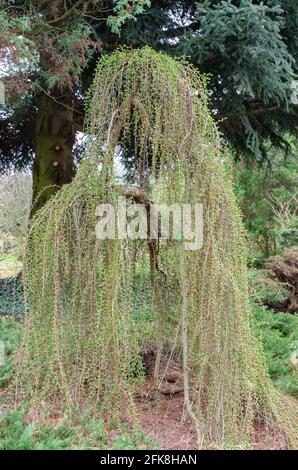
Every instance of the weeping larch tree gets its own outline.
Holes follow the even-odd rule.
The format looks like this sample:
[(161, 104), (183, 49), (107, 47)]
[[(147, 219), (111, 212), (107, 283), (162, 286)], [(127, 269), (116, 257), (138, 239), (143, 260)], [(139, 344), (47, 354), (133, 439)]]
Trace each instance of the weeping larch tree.
[[(156, 345), (155, 384), (157, 392), (164, 372), (162, 357), (165, 351), (183, 366), (185, 410), (194, 422), (200, 447), (238, 448), (252, 445), (255, 421), (261, 422), (268, 434), (283, 435), (286, 447), (295, 446), (295, 407), (273, 388), (268, 375), (262, 350), (257, 338), (249, 304), (245, 252), (245, 235), (220, 143), (217, 129), (208, 111), (204, 79), (193, 67), (147, 48), (139, 50), (119, 50), (99, 61), (90, 97), (87, 130), (90, 145), (73, 181), (61, 189), (32, 219), (27, 240), (24, 267), (24, 279), (27, 314), (24, 340), (16, 361), (16, 401), (27, 395), (34, 406), (63, 404), (70, 411), (91, 407), (103, 416), (120, 416), (124, 409), (137, 420), (134, 404), (135, 387), (144, 380), (144, 369), (140, 352), (142, 342), (149, 341)], [(151, 202), (162, 204), (203, 204), (203, 246), (198, 250), (187, 250), (183, 236), (167, 240), (155, 239), (150, 234), (142, 240), (126, 236), (103, 239), (97, 238), (95, 228), (98, 222), (97, 206), (101, 203), (117, 205), (119, 197), (127, 201), (128, 208), (137, 202), (147, 209)], [(135, 160), (134, 179), (129, 188), (117, 174), (115, 161), (127, 147)]]

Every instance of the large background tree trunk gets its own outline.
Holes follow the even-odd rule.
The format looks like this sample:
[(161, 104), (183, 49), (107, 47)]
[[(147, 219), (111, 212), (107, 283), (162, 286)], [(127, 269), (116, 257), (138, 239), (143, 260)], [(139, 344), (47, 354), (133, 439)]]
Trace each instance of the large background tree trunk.
[(32, 210), (32, 215), (64, 184), (70, 182), (74, 176), (74, 164), (72, 151), (75, 139), (75, 132), (73, 102), (73, 93), (68, 90), (66, 92), (50, 96), (44, 93), (39, 97), (38, 110), (35, 132), (35, 161), (33, 167), (33, 198), (34, 204)]

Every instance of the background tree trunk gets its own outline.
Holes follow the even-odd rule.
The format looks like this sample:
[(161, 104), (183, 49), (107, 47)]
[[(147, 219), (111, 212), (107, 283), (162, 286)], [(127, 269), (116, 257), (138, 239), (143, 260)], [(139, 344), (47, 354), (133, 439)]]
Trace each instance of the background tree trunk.
[(73, 180), (75, 170), (72, 151), (75, 139), (74, 110), (73, 105), (74, 97), (72, 91), (68, 90), (59, 94), (57, 92), (51, 96), (44, 93), (39, 97), (38, 109), (35, 132), (35, 159), (33, 167), (33, 198), (34, 204), (32, 208), (31, 216), (64, 184)]

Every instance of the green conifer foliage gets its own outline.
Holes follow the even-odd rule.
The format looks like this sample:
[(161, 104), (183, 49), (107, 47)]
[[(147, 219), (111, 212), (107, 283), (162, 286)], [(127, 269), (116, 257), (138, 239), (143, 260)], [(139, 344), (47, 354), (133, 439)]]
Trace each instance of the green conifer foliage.
[[(70, 410), (91, 406), (103, 415), (120, 416), (124, 409), (134, 411), (133, 400), (135, 387), (144, 377), (140, 349), (142, 341), (148, 339), (157, 345), (155, 383), (157, 388), (164, 372), (161, 356), (165, 350), (183, 364), (185, 407), (194, 421), (198, 436), (198, 446), (217, 446), (224, 448), (250, 446), (253, 440), (255, 421), (262, 422), (265, 432), (284, 436), (285, 445), (293, 445), (295, 438), (292, 429), (294, 410), (286, 411), (286, 398), (278, 396), (270, 382), (261, 348), (255, 337), (247, 290), (244, 233), (228, 173), (223, 165), (218, 132), (208, 111), (204, 79), (190, 66), (145, 48), (137, 51), (122, 50), (102, 59), (98, 65), (91, 93), (87, 131), (90, 137), (87, 153), (73, 182), (63, 187), (33, 218), (28, 235), (24, 271), (27, 314), (25, 339), (17, 360), (16, 388), (18, 397), (29, 396), (34, 403), (62, 404)], [(175, 203), (203, 203), (204, 217), (203, 247), (199, 250), (185, 250), (181, 239), (160, 241), (124, 239), (100, 240), (96, 238), (96, 207), (101, 203), (117, 204), (118, 196), (127, 196), (129, 204), (141, 199), (145, 207), (149, 200), (169, 205)], [(134, 185), (129, 188), (123, 186), (115, 171), (115, 157), (128, 142), (137, 157)]]

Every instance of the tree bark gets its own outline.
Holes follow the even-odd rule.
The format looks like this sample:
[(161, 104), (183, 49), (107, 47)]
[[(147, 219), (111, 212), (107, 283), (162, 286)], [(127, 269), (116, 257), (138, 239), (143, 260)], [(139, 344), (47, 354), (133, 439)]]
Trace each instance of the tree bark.
[(72, 91), (68, 90), (67, 91), (54, 94), (50, 96), (44, 93), (39, 97), (38, 109), (35, 132), (35, 159), (33, 167), (33, 203), (31, 216), (41, 207), (46, 203), (51, 196), (61, 188), (63, 184), (71, 182), (74, 176), (74, 164), (72, 151), (75, 139), (75, 130), (73, 105), (74, 97)]

